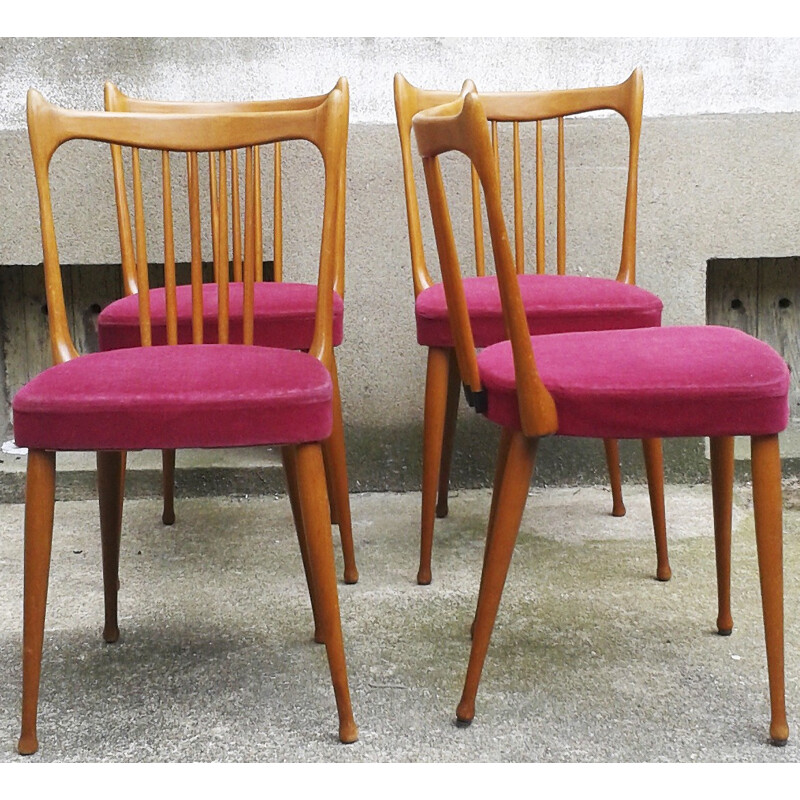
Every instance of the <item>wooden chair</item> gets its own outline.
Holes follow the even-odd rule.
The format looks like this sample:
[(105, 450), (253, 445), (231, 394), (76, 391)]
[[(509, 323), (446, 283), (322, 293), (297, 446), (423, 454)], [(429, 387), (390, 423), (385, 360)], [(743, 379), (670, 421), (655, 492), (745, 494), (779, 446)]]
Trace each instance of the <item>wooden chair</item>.
[[(36, 719), (53, 523), (56, 450), (97, 450), (105, 609), (104, 640), (118, 640), (117, 601), (125, 450), (280, 445), (292, 470), (288, 478), (299, 508), (298, 534), (315, 620), (316, 637), (325, 641), (339, 716), (339, 737), (345, 743), (358, 738), (350, 701), (340, 621), (322, 447), (333, 427), (333, 290), (340, 258), (338, 234), (348, 110), (346, 95), (337, 89), (313, 109), (204, 116), (96, 113), (59, 109), (32, 89), (28, 96), (28, 126), (39, 198), (49, 325), (55, 365), (34, 378), (16, 394), (13, 405), (16, 442), (29, 449), (25, 516), (22, 732), (18, 748), (25, 755), (37, 750)], [(179, 344), (174, 264), (183, 251), (179, 237), (181, 218), (172, 211), (179, 198), (173, 190), (173, 161), (186, 160), (190, 187), (199, 180), (201, 156), (209, 152), (219, 154), (218, 195), (223, 198), (232, 151), (243, 151), (246, 208), (253, 209), (259, 145), (295, 139), (308, 141), (319, 151), (325, 171), (315, 328), (309, 352), (254, 346), (253, 306), (256, 265), (256, 226), (252, 210), (245, 220), (241, 340), (231, 343), (230, 285), (222, 268), (215, 310), (216, 343), (203, 343), (203, 292), (197, 191), (188, 191), (189, 260), (192, 266), (192, 343)], [(137, 187), (153, 186), (163, 209), (166, 344), (155, 348), (151, 314), (156, 303), (148, 290), (147, 264), (140, 246), (136, 263), (142, 346), (79, 356), (68, 331), (51, 198), (50, 161), (62, 144), (77, 139), (130, 147), (136, 171), (150, 164), (157, 175)], [(153, 210), (137, 188), (132, 199), (137, 236), (145, 230), (145, 209)], [(131, 259), (131, 243), (122, 236), (120, 249)], [(215, 260), (224, 262), (228, 256), (218, 243)]]
[[(272, 174), (273, 190), (271, 230), (272, 252), (272, 274), (264, 276), (261, 183), (258, 179), (252, 200), (255, 225), (254, 343), (261, 345), (308, 351), (313, 337), (316, 305), (316, 284), (284, 282), (283, 199), (283, 155), (280, 141), (273, 145)], [(232, 244), (230, 260), (225, 264), (218, 258), (213, 259), (213, 281), (205, 286), (204, 342), (215, 341), (217, 325), (213, 315), (218, 285), (223, 277), (228, 281), (231, 306), (230, 324), (233, 330), (241, 328), (242, 296), (243, 218), (252, 211), (242, 202), (239, 165), (234, 152), (230, 179), (224, 197), (215, 181), (209, 187), (212, 251), (216, 253), (217, 241)], [(126, 297), (108, 305), (98, 317), (98, 338), (102, 351), (139, 345), (137, 249), (147, 245), (132, 238), (126, 204), (126, 164), (121, 147), (111, 146), (120, 233), (133, 244), (122, 253), (122, 276)], [(339, 526), (344, 562), (344, 582), (356, 584), (358, 577), (352, 534), (343, 421), (335, 359), (331, 364), (334, 387), (334, 425), (332, 435), (323, 445), (332, 518)], [(128, 97), (109, 81), (105, 86), (105, 110), (112, 112), (138, 113), (219, 114), (312, 109), (324, 103), (329, 95), (265, 101), (229, 102), (162, 102)], [(342, 201), (337, 221), (337, 265), (334, 284), (334, 346), (341, 344), (343, 333), (345, 205)], [(174, 522), (174, 486), (175, 450), (164, 450), (162, 455), (164, 508), (162, 518), (166, 525)], [(193, 341), (191, 318), (192, 288), (187, 284), (177, 287), (178, 342)], [(153, 312), (153, 342), (166, 343), (166, 326), (162, 289), (150, 289)], [(349, 105), (348, 81), (341, 77), (333, 91), (340, 91)], [(142, 177), (131, 169), (127, 181), (136, 188)], [(214, 176), (220, 169), (209, 154), (209, 174)], [(195, 183), (193, 189), (200, 204), (201, 187)], [(346, 172), (343, 167), (341, 192), (344, 198)], [(260, 157), (253, 168), (261, 175)]]
[[(465, 686), (457, 711), (457, 721), (468, 725), (473, 718), (478, 684), (528, 492), (539, 438), (554, 434), (618, 439), (711, 436), (712, 487), (720, 612), (717, 622), (719, 633), (729, 634), (733, 625), (729, 609), (731, 512), (733, 475), (733, 436), (751, 436), (753, 499), (765, 630), (771, 706), (770, 738), (774, 744), (784, 744), (788, 738), (784, 693), (781, 463), (777, 435), (788, 423), (789, 371), (780, 356), (766, 344), (739, 331), (718, 326), (660, 327), (531, 336), (501, 206), (499, 179), (484, 104), (475, 91), (452, 103), (417, 114), (413, 125), (424, 168), (438, 250), (460, 372), (481, 413), (502, 428), (484, 562)], [(484, 194), (504, 317), (511, 339), (476, 352), (438, 156), (449, 151), (461, 151), (476, 168)], [(555, 100), (532, 94), (523, 100), (533, 116), (541, 105), (560, 116), (572, 108), (573, 96), (566, 92)]]
[[(651, 326), (660, 324), (662, 303), (655, 295), (635, 286), (635, 255), (638, 155), (643, 93), (642, 71), (638, 68), (622, 85), (564, 92), (482, 94), (491, 123), (493, 151), (500, 164), (500, 124), (510, 124), (515, 254), (516, 266), (531, 333), (542, 333)], [(411, 120), (417, 112), (455, 99), (458, 93), (417, 89), (397, 73), (394, 83), (395, 106), (400, 137), (414, 289), (418, 343), (428, 348), (424, 412), (424, 436), (419, 584), (430, 583), (434, 516), (446, 517), (449, 476), (458, 404), (459, 378), (442, 283), (435, 283), (426, 266), (411, 144)], [(566, 248), (564, 107), (570, 116), (604, 108), (616, 111), (625, 119), (629, 130), (629, 151), (620, 266), (615, 280), (566, 275)], [(476, 174), (472, 172), (472, 207), (476, 277), (467, 278), (464, 284), (476, 347), (484, 347), (506, 339), (496, 277), (486, 273), (481, 196)], [(558, 118), (558, 147), (556, 275), (545, 274), (545, 220), (542, 122)], [(643, 445), (657, 550), (657, 579), (668, 580), (671, 576), (667, 548), (663, 493), (663, 460), (660, 440), (644, 439)], [(521, 128), (527, 122), (535, 125), (535, 208), (536, 274), (525, 274), (525, 223), (523, 199)], [(626, 512), (622, 499), (618, 444), (613, 438), (604, 441), (613, 499), (612, 515), (621, 516)], [(536, 97), (535, 107), (527, 100)]]

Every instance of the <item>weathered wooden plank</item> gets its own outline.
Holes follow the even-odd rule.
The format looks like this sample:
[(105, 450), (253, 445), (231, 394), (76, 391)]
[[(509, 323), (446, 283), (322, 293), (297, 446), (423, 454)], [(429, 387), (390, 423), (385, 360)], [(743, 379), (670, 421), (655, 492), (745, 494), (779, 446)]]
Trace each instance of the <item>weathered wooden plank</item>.
[(768, 343), (778, 351), (786, 361), (792, 373), (790, 392), (790, 408), (793, 419), (800, 416), (800, 257), (785, 258), (758, 258), (758, 338)]
[(722, 325), (739, 329), (752, 335), (757, 335), (758, 325), (758, 288), (755, 265), (751, 263), (753, 259), (711, 259), (707, 265), (706, 308), (706, 319), (709, 324)]

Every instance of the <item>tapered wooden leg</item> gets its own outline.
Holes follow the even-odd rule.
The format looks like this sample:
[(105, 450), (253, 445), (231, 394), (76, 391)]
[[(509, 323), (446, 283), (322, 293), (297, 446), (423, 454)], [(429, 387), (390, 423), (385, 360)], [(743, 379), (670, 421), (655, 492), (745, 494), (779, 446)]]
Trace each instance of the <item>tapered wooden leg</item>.
[(175, 522), (174, 499), (175, 467), (176, 451), (167, 449), (162, 451), (162, 485), (163, 503), (162, 522), (166, 525), (171, 525)]
[(533, 469), (538, 441), (527, 438), (515, 431), (510, 443), (494, 519), (487, 545), (484, 568), (478, 600), (471, 651), (463, 693), (457, 709), (457, 719), (460, 724), (470, 724), (475, 712), (475, 699), (482, 670), (506, 577), (526, 502)]
[(450, 476), (461, 386), (460, 375), (455, 350), (451, 349), (449, 358), (447, 395), (438, 488), (438, 496), (435, 515), (439, 518), (445, 518), (448, 514), (448, 500)]
[(734, 437), (710, 437), (712, 492), (718, 596), (718, 609), (717, 628), (720, 635), (726, 636), (731, 634), (733, 626), (730, 601), (732, 507), (733, 497), (734, 467)]
[(34, 754), (38, 748), (36, 725), (46, 605), (53, 530), (55, 492), (55, 452), (30, 450), (28, 454), (25, 511), (23, 629), (23, 671), (22, 694), (21, 734), (18, 744), (18, 752), (23, 755)]
[(97, 451), (97, 479), (99, 504), (105, 607), (105, 620), (103, 637), (106, 642), (113, 643), (119, 639), (118, 616), (119, 563), (121, 529), (124, 494), (124, 473), (125, 453), (117, 451)]
[(663, 452), (661, 439), (643, 439), (642, 442), (655, 540), (656, 545), (657, 565), (656, 578), (661, 581), (668, 581), (671, 577), (667, 542), (663, 474)]
[(789, 733), (785, 709), (783, 592), (782, 535), (782, 502), (781, 469), (778, 435), (751, 437), (751, 452), (754, 516), (766, 644), (771, 711), (770, 737), (773, 745), (785, 746)]
[(296, 447), (297, 484), (302, 516), (304, 522), (309, 560), (314, 578), (315, 593), (332, 679), (339, 717), (339, 737), (342, 742), (351, 743), (358, 739), (358, 730), (353, 718), (349, 690), (340, 618), (330, 519), (321, 446), (314, 444), (303, 444)]
[(604, 443), (607, 467), (612, 495), (612, 516), (619, 517), (624, 516), (626, 512), (622, 496), (621, 474), (618, 439), (605, 439)]
[(326, 470), (326, 476), (331, 508), (339, 528), (344, 564), (344, 581), (348, 584), (356, 584), (359, 576), (355, 558), (350, 508), (348, 478), (342, 409), (337, 372), (335, 362), (331, 371), (333, 385), (333, 426), (331, 435), (323, 444), (323, 454)]
[(281, 448), (282, 459), (289, 497), (305, 575), (307, 583), (314, 621), (314, 641), (318, 643), (324, 643), (323, 632), (319, 617), (315, 589), (314, 578), (309, 559), (307, 543), (299, 495), (296, 459), (296, 448), (292, 446), (285, 446)]
[(450, 350), (442, 348), (429, 348), (428, 353), (423, 429), (423, 450), (421, 516), (421, 543), (419, 568), (417, 578), (418, 584), (426, 585), (432, 581), (431, 565), (436, 499), (441, 461), (446, 405)]
[[(495, 517), (500, 495), (500, 490), (503, 480), (507, 463), (510, 445), (514, 432), (510, 429), (502, 429), (496, 462), (490, 511), (487, 529), (487, 537), (484, 552), (483, 566), (481, 576), (481, 590), (483, 586), (486, 565), (486, 561), (490, 548)], [(471, 635), (474, 635), (475, 623), (474, 618), (471, 627)]]

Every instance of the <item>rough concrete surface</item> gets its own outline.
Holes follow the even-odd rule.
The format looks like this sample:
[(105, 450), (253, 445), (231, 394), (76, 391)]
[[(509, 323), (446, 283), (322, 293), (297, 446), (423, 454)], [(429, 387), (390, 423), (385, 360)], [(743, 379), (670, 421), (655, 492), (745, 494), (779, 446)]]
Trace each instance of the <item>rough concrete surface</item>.
[(57, 503), (39, 722), (40, 753), (26, 760), (16, 755), (20, 685), (22, 506), (0, 505), (0, 668), (7, 679), (0, 683), (0, 762), (281, 762), (598, 762), (797, 762), (798, 658), (800, 639), (800, 496), (795, 484), (785, 494), (787, 704), (792, 737), (784, 749), (769, 746), (766, 670), (749, 488), (736, 487), (733, 541), (733, 636), (715, 635), (716, 599), (709, 487), (666, 487), (673, 579), (667, 584), (654, 581), (654, 550), (645, 489), (627, 486), (627, 517), (611, 519), (609, 492), (591, 487), (532, 491), (482, 678), (475, 722), (466, 730), (453, 724), (469, 650), (469, 627), (476, 597), (489, 492), (464, 490), (453, 497), (449, 519), (437, 521), (432, 585), (415, 585), (419, 494), (364, 494), (351, 497), (360, 582), (339, 588), (351, 689), (361, 740), (352, 746), (339, 745), (332, 691), (323, 648), (313, 643), (309, 603), (286, 497), (194, 498), (179, 502), (175, 527), (161, 526), (158, 499), (127, 503), (122, 544), (121, 640), (116, 646), (102, 643), (102, 593), (96, 503), (91, 501)]

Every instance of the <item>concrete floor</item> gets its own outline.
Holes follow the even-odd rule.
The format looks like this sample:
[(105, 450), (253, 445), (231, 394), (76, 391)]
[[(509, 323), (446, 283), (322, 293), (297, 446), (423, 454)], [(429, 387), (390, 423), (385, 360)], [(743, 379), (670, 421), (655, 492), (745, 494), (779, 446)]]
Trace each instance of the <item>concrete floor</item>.
[(63, 501), (57, 505), (39, 719), (40, 753), (25, 760), (16, 755), (20, 682), (23, 508), (17, 504), (0, 505), (0, 672), (0, 762), (443, 762), (798, 762), (800, 691), (800, 491), (793, 483), (785, 492), (787, 702), (792, 738), (784, 749), (769, 746), (767, 682), (749, 488), (736, 488), (733, 565), (734, 634), (726, 639), (714, 634), (716, 611), (710, 487), (669, 486), (666, 498), (674, 579), (665, 584), (654, 581), (654, 549), (645, 487), (626, 486), (627, 517), (611, 519), (609, 493), (601, 487), (532, 490), (481, 683), (475, 722), (465, 730), (453, 724), (467, 659), (490, 495), (482, 489), (453, 496), (449, 519), (438, 521), (432, 585), (415, 585), (419, 494), (364, 494), (351, 496), (361, 580), (339, 589), (351, 690), (361, 739), (355, 745), (339, 745), (333, 696), (323, 647), (313, 644), (310, 608), (286, 497), (182, 499), (174, 528), (161, 526), (157, 498), (127, 502), (122, 545), (121, 640), (116, 646), (102, 643), (102, 589), (95, 501)]

